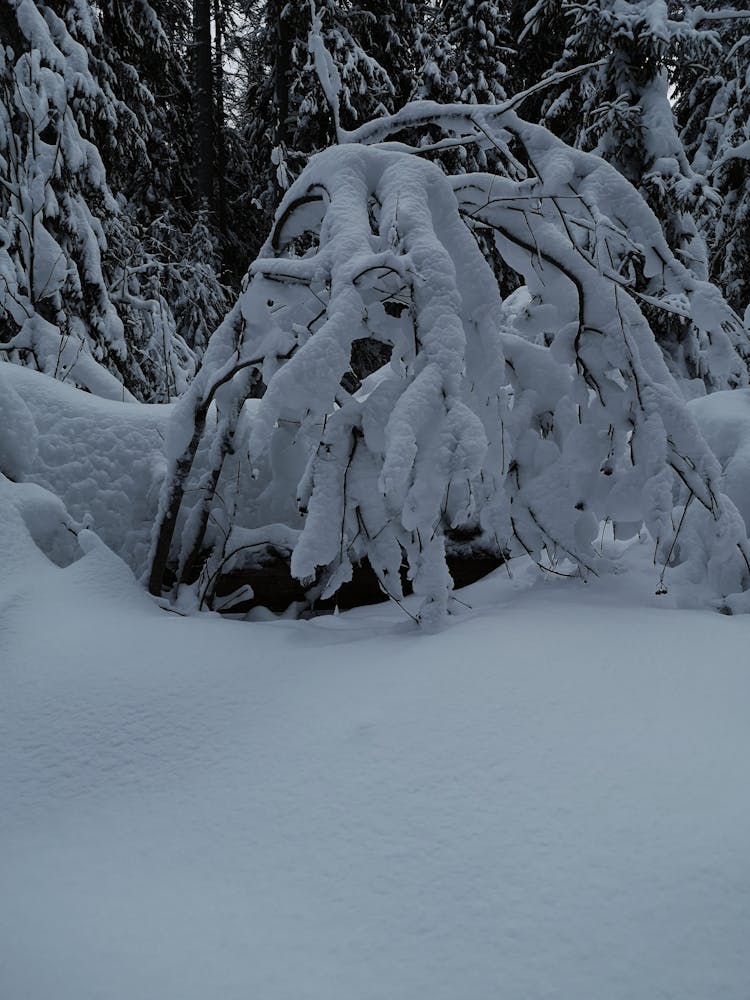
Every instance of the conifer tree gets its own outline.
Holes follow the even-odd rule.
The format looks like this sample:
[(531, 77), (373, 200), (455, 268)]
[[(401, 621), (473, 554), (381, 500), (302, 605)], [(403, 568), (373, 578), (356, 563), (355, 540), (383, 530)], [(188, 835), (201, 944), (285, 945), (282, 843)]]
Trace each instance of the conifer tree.
[[(542, 79), (562, 57), (571, 26), (572, 12), (561, 0), (522, 0), (511, 4), (509, 16), (509, 30), (518, 54), (510, 66), (511, 93), (520, 93)], [(549, 92), (542, 92), (535, 98), (531, 98), (524, 103), (524, 113), (531, 119), (537, 120), (542, 118), (542, 109), (549, 97)]]
[(732, 17), (725, 7), (714, 0), (706, 5), (708, 16), (719, 15), (706, 23), (714, 33), (714, 42), (697, 58), (683, 61), (676, 69), (674, 79), (677, 95), (676, 108), (681, 138), (694, 170), (705, 175), (722, 200), (718, 211), (705, 221), (704, 232), (708, 243), (710, 277), (720, 285), (734, 307), (742, 313), (750, 303), (750, 22), (743, 16)]
[(506, 5), (496, 0), (454, 0), (446, 6), (448, 36), (456, 53), (455, 68), (460, 100), (467, 103), (493, 104), (508, 97), (506, 86), (509, 63), (515, 58), (509, 24), (509, 12)]
[[(256, 56), (265, 69), (257, 78), (248, 95), (244, 133), (250, 156), (249, 172), (253, 179), (252, 204), (255, 212), (257, 249), (269, 227), (274, 209), (311, 154), (336, 142), (336, 124), (330, 101), (321, 86), (309, 40), (316, 30), (338, 76), (337, 99), (341, 125), (352, 126), (392, 107), (396, 90), (386, 71), (367, 48), (377, 34), (371, 11), (335, 0), (289, 4), (283, 0), (267, 0)], [(386, 20), (387, 31), (379, 36), (380, 48), (387, 53), (396, 46), (395, 20)]]
[(353, 20), (358, 24), (357, 33), (363, 48), (383, 69), (392, 88), (392, 94), (384, 93), (379, 97), (389, 111), (395, 111), (407, 102), (413, 89), (416, 64), (416, 43), (419, 31), (419, 22), (416, 4), (410, 0), (361, 0), (353, 6)]
[[(185, 11), (160, 0), (114, 0), (101, 11), (102, 44), (97, 69), (120, 109), (115, 130), (103, 128), (96, 134), (109, 181), (120, 202), (119, 264), (112, 279), (119, 294), (128, 288), (119, 305), (128, 326), (153, 327), (154, 312), (174, 327), (190, 349), (200, 357), (209, 333), (219, 322), (227, 305), (226, 291), (219, 278), (221, 267), (217, 218), (201, 207), (200, 193), (194, 187), (193, 97), (189, 54), (193, 28)], [(159, 308), (138, 309), (140, 301), (159, 302)], [(218, 164), (208, 163), (212, 189)], [(148, 336), (142, 331), (134, 339), (140, 343)]]
[(195, 100), (194, 118), (195, 168), (196, 199), (202, 210), (212, 213), (215, 207), (215, 139), (216, 129), (213, 78), (211, 34), (212, 25), (210, 0), (193, 0), (193, 80)]
[(451, 103), (457, 101), (459, 96), (458, 80), (455, 67), (457, 54), (447, 34), (442, 8), (428, 20), (423, 19), (416, 41), (415, 49), (419, 68), (412, 94), (413, 99), (430, 100), (442, 103)]
[(188, 123), (190, 118), (190, 86), (183, 39), (178, 37), (176, 24), (166, 27), (157, 11), (160, 5), (150, 0), (112, 0), (101, 9), (101, 52), (89, 54), (104, 88), (109, 91), (111, 101), (119, 105), (120, 112), (114, 122), (103, 120), (94, 123), (97, 130), (97, 143), (106, 166), (110, 186), (124, 196), (130, 208), (143, 223), (163, 214), (167, 206), (173, 215), (180, 215), (186, 226), (190, 214), (192, 138)]
[(688, 19), (675, 20), (666, 2), (646, 0), (622, 3), (611, 0), (589, 0), (564, 7), (555, 0), (542, 0), (526, 16), (526, 34), (544, 35), (547, 23), (555, 23), (567, 10), (571, 17), (562, 52), (550, 69), (561, 70), (599, 60), (602, 64), (576, 77), (548, 98), (543, 109), (543, 122), (567, 142), (579, 148), (596, 151), (641, 190), (663, 226), (669, 243), (699, 278), (707, 275), (706, 249), (699, 232), (702, 220), (718, 201), (706, 180), (690, 166), (676, 129), (670, 98), (669, 71), (675, 61), (703, 51), (711, 42), (710, 34), (699, 29)]
[(107, 249), (106, 233), (118, 210), (108, 185), (101, 157), (86, 131), (99, 115), (109, 112), (113, 120), (118, 114), (90, 71), (86, 48), (97, 42), (95, 21), (86, 4), (79, 2), (63, 17), (65, 5), (33, 3), (29, 0), (11, 0), (0, 57), (0, 164), (3, 180), (0, 190), (0, 310), (3, 320), (5, 353), (62, 377), (69, 377), (87, 384), (97, 370), (93, 360), (123, 374), (128, 364), (124, 326), (112, 302), (103, 271), (103, 256)]
[[(165, 40), (147, 0), (131, 5), (109, 4), (105, 22), (88, 0), (70, 3), (12, 0), (7, 44), (0, 54), (0, 153), (5, 181), (0, 192), (0, 304), (5, 320), (6, 355), (103, 394), (120, 395), (127, 390), (143, 399), (166, 399), (183, 390), (195, 364), (165, 296), (165, 270), (174, 260), (173, 248), (156, 247), (150, 223), (167, 215), (177, 200), (168, 157), (169, 137), (153, 113), (157, 101), (128, 58), (127, 41), (138, 37), (141, 59), (153, 42), (157, 52)], [(108, 369), (126, 388), (106, 375)]]
[[(163, 3), (164, 24), (150, 0), (114, 0), (101, 11), (102, 40), (96, 69), (119, 112), (113, 129), (105, 120), (96, 135), (111, 188), (117, 192), (120, 205), (119, 252), (112, 279), (127, 326), (141, 331), (131, 338), (140, 343), (149, 338), (142, 327), (154, 328), (154, 313), (176, 329), (189, 347), (199, 355), (205, 347), (207, 324), (216, 326), (226, 306), (226, 294), (218, 278), (219, 264), (216, 237), (196, 199), (191, 174), (193, 144), (190, 123), (192, 102), (188, 61), (186, 55), (190, 24)], [(205, 315), (184, 306), (190, 299), (205, 306)], [(159, 302), (159, 307), (137, 308), (143, 302)]]

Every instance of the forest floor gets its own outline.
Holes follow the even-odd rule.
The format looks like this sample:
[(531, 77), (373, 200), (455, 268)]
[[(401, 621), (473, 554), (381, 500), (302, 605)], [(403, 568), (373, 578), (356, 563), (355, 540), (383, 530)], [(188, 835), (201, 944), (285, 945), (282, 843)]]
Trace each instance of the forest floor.
[(451, 1000), (747, 999), (750, 986), (750, 619), (669, 608), (670, 598), (635, 597), (638, 570), (595, 584), (544, 582), (522, 565), (511, 582), (502, 571), (460, 594), (470, 605), (440, 633), (422, 634), (397, 608), (387, 605), (307, 621), (235, 622), (208, 616), (184, 618), (158, 610), (108, 549), (97, 545), (65, 570), (43, 561), (0, 579), (0, 857), (0, 995), (7, 1000)]

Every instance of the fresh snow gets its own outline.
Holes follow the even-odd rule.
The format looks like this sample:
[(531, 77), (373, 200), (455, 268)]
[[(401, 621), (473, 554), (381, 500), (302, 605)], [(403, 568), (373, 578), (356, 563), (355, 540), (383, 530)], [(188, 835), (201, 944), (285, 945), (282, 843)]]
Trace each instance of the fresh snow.
[[(114, 22), (103, 3), (6, 0), (0, 77), (0, 1000), (747, 1000), (750, 996), (750, 620), (750, 508), (750, 334), (745, 40), (731, 10), (674, 9), (663, 0), (533, 3), (518, 31), (517, 6), (499, 1), (249, 4), (221, 30), (221, 3), (189, 40), (177, 5), (118, 4)], [(215, 193), (190, 204), (191, 91), (210, 99), (194, 49), (221, 63), (223, 42), (234, 83), (216, 103), (217, 132), (228, 136)], [(365, 562), (393, 602), (341, 614), (312, 616)], [(284, 560), (307, 596), (278, 617), (262, 606), (222, 621), (212, 610), (260, 604)], [(455, 595), (448, 566), (475, 555), (500, 570)]]
[(121, 562), (88, 532), (80, 535), (86, 554), (66, 568), (54, 567), (29, 541), (6, 499), (23, 486), (0, 491), (0, 542), (8, 558), (0, 581), (0, 857), (0, 996), (9, 1000), (324, 1000), (453, 1000), (460, 998), (746, 1000), (750, 981), (750, 833), (749, 620), (670, 608), (671, 597), (645, 598), (654, 572), (645, 543), (628, 549), (629, 572), (592, 584), (541, 581), (536, 570), (518, 562), (511, 582), (503, 571), (458, 595), (471, 606), (439, 633), (424, 633), (390, 604), (310, 621), (232, 622), (209, 615), (186, 618), (156, 609)]
[[(200, 371), (175, 408), (167, 437), (167, 462), (152, 538), (147, 589), (165, 595), (174, 567), (182, 610), (193, 604), (215, 610), (220, 581), (251, 557), (243, 533), (281, 524), (298, 533), (290, 561), (291, 575), (329, 598), (352, 577), (354, 566), (367, 560), (385, 592), (400, 601), (400, 566), (407, 562), (420, 622), (437, 623), (451, 608), (453, 590), (445, 553), (459, 535), (478, 551), (529, 555), (548, 570), (592, 578), (607, 570), (592, 545), (602, 524), (613, 525), (617, 539), (633, 538), (643, 525), (657, 544), (655, 560), (726, 608), (745, 610), (750, 551), (746, 524), (720, 486), (721, 468), (686, 408), (686, 397), (747, 384), (746, 332), (713, 285), (698, 280), (671, 252), (656, 217), (627, 180), (599, 157), (569, 148), (542, 127), (520, 120), (510, 105), (442, 105), (421, 101), (341, 135), (341, 144), (316, 154), (286, 193), (267, 243), (250, 269), (235, 307), (212, 336)], [(394, 137), (427, 121), (438, 128), (524, 149), (536, 173), (522, 182), (490, 173), (448, 176)], [(390, 358), (379, 384), (361, 396), (345, 388), (356, 340), (390, 345)], [(531, 298), (520, 316), (516, 300), (506, 307), (474, 232), (494, 232), (497, 251), (525, 281)], [(694, 324), (675, 350), (659, 345), (639, 305), (642, 300)], [(644, 294), (634, 287), (633, 253), (654, 283)], [(262, 383), (266, 387), (251, 414), (244, 403)], [(499, 316), (522, 319), (520, 328), (497, 328)]]
[[(142, 569), (148, 551), (151, 528), (157, 508), (159, 485), (164, 472), (164, 444), (168, 417), (174, 408), (170, 405), (125, 403), (100, 398), (22, 366), (8, 364), (0, 365), (0, 416), (4, 430), (0, 437), (0, 468), (7, 470), (23, 463), (14, 476), (37, 484), (61, 499), (72, 517), (91, 526), (104, 542), (136, 570)], [(21, 453), (10, 463), (3, 450), (12, 444)], [(19, 422), (15, 428), (10, 421), (15, 413)]]
[(744, 518), (746, 525), (750, 525), (750, 390), (741, 390), (720, 392), (693, 400), (688, 404), (690, 411), (707, 443), (720, 462), (724, 473), (722, 488), (729, 495)]

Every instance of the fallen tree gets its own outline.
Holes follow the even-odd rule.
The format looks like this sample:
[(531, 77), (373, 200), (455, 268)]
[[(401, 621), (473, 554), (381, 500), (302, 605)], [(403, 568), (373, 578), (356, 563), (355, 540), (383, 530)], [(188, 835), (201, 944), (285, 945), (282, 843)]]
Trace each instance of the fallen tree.
[[(515, 113), (525, 95), (491, 106), (415, 103), (347, 134), (339, 125), (336, 72), (314, 31), (309, 45), (337, 127), (339, 145), (317, 155), (286, 194), (265, 247), (248, 274), (238, 303), (211, 339), (203, 366), (177, 407), (168, 439), (168, 466), (152, 541), (148, 589), (202, 606), (229, 608), (248, 599), (252, 567), (285, 559), (308, 600), (329, 600), (366, 563), (384, 594), (400, 603), (406, 582), (422, 598), (419, 620), (438, 620), (450, 607), (453, 585), (445, 557), (450, 548), (497, 563), (526, 552), (545, 573), (594, 577), (607, 561), (593, 543), (606, 523), (621, 537), (649, 531), (662, 588), (667, 565), (685, 579), (705, 579), (722, 602), (746, 588), (750, 565), (745, 526), (731, 501), (719, 494), (720, 467), (685, 408), (686, 396), (747, 384), (748, 333), (714, 287), (695, 278), (672, 253), (650, 208), (625, 179), (599, 158), (572, 149)], [(448, 176), (432, 159), (459, 144), (490, 150), (495, 171)], [(525, 282), (525, 292), (504, 302), (484, 253), (488, 243)], [(646, 316), (666, 317), (658, 343)], [(376, 371), (362, 370), (363, 356), (385, 361)]]

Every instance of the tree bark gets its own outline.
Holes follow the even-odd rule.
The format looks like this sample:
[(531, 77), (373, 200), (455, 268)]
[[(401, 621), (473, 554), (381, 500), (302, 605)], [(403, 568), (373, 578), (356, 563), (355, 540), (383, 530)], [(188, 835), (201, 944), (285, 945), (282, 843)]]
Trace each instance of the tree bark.
[(193, 69), (195, 104), (194, 134), (195, 138), (195, 171), (196, 193), (199, 206), (212, 214), (215, 208), (214, 190), (215, 160), (214, 152), (215, 140), (215, 116), (213, 86), (213, 68), (211, 30), (211, 0), (193, 0)]
[(215, 110), (216, 166), (217, 170), (216, 211), (218, 229), (223, 236), (226, 232), (226, 210), (225, 151), (224, 135), (225, 123), (224, 96), (224, 11), (221, 0), (213, 0), (214, 29)]

